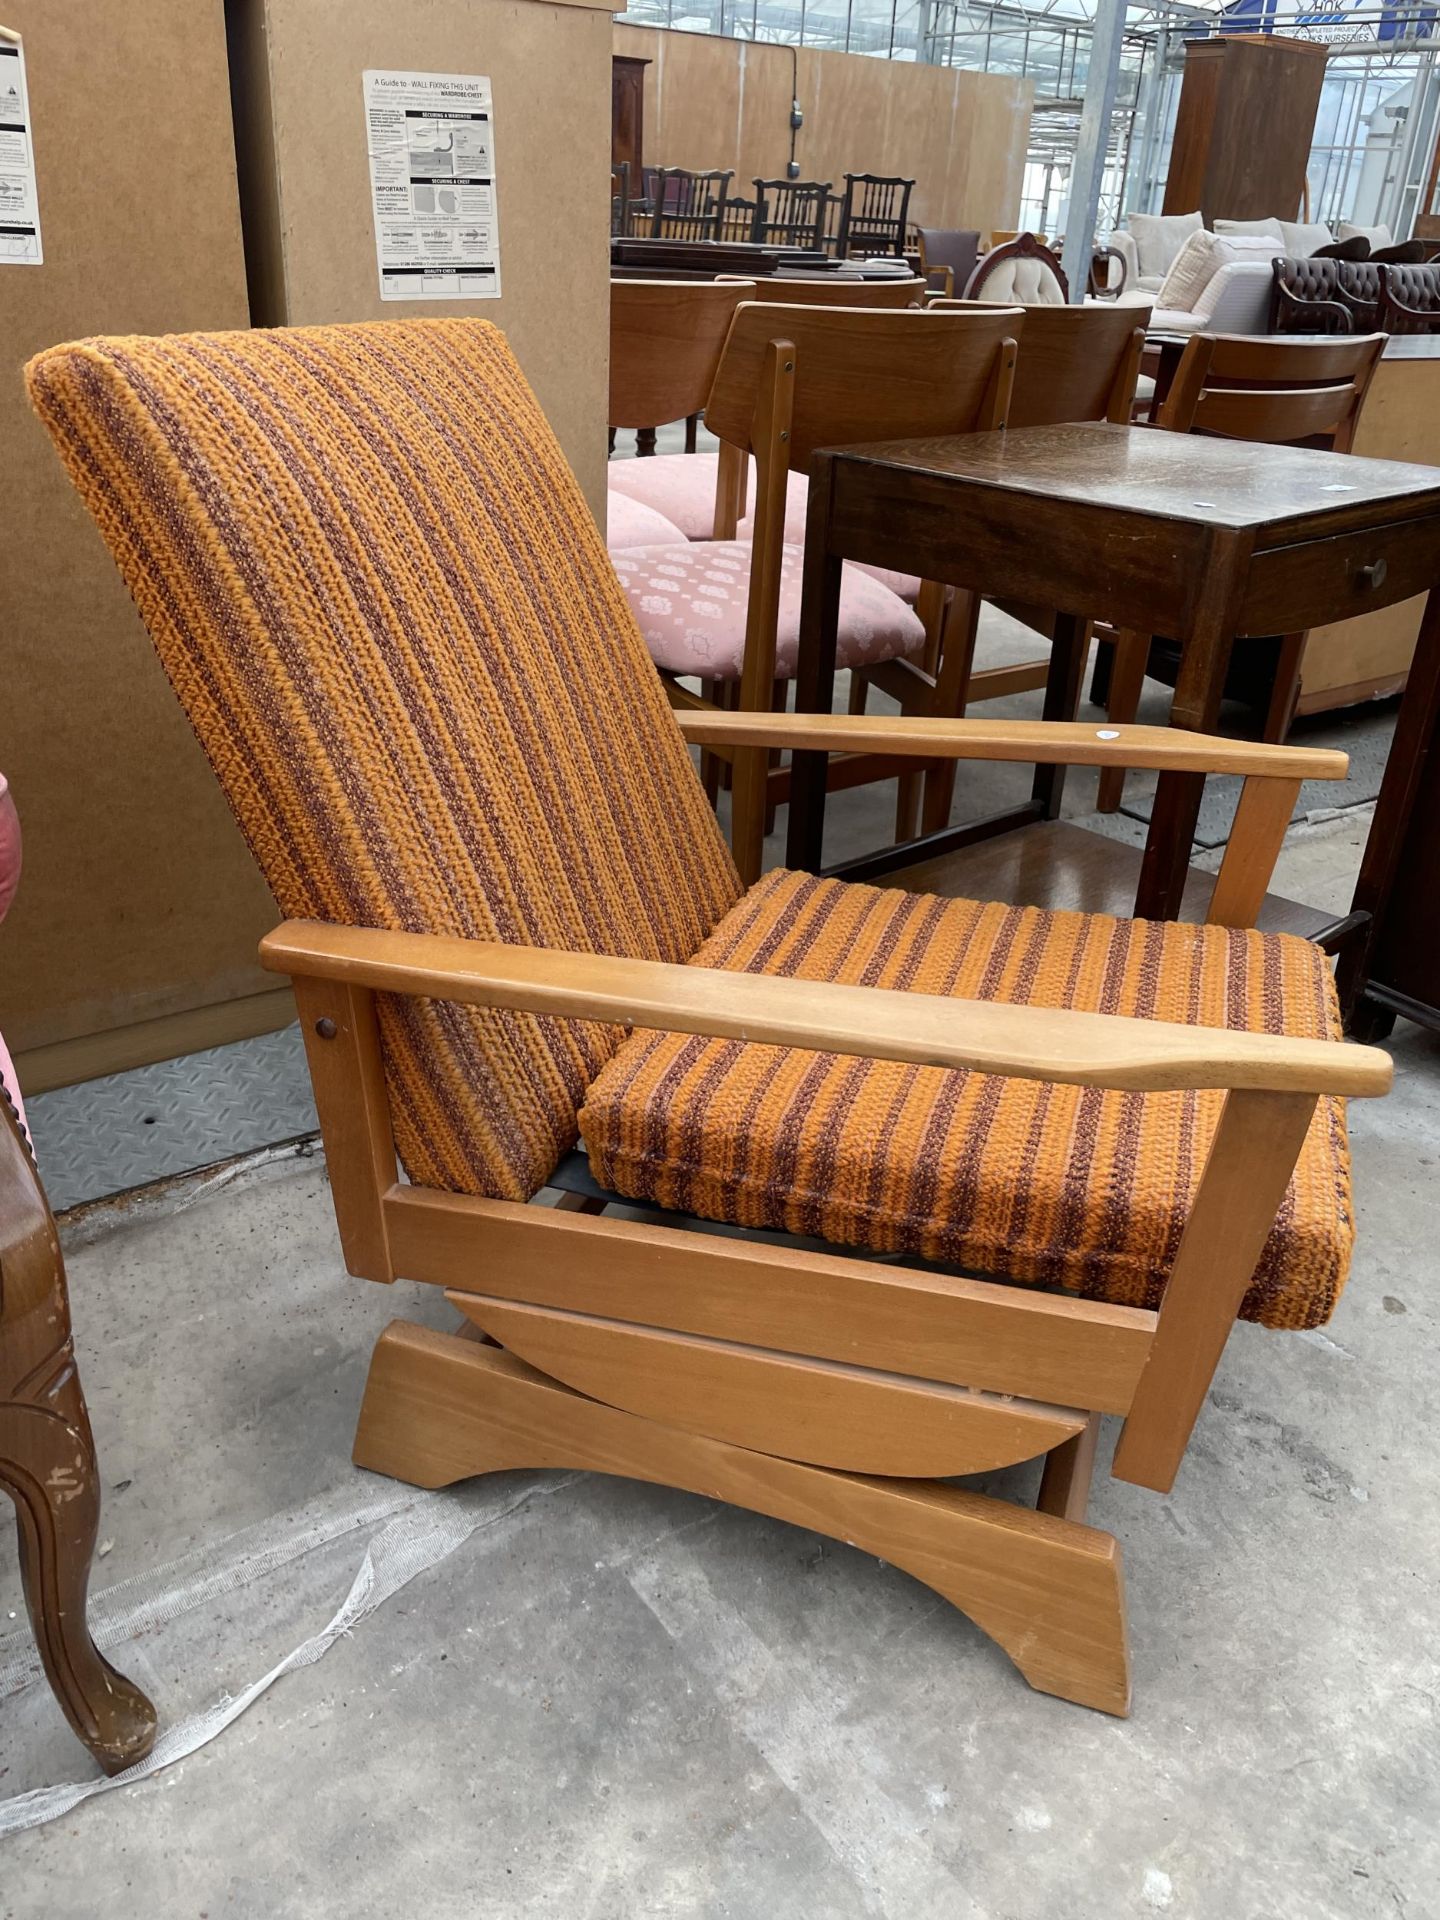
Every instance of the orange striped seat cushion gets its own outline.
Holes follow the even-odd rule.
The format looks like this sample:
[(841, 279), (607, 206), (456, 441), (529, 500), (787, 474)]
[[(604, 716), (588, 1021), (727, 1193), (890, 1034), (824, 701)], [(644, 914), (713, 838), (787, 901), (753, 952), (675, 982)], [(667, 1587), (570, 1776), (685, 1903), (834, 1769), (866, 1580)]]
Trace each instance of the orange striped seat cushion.
[[(684, 1035), (636, 1034), (593, 1080), (579, 1120), (595, 1178), (620, 1194), (724, 1222), (815, 1235), (838, 1244), (915, 1255), (1022, 1282), (1058, 1285), (1121, 1304), (1158, 1304), (1225, 1096), (1217, 1091), (1127, 1094)], [(1290, 936), (981, 904), (774, 872), (749, 891), (694, 956), (694, 965), (1337, 1040), (1341, 1029), (1331, 975), (1319, 949)], [(1345, 1280), (1353, 1234), (1343, 1102), (1321, 1101), (1287, 1197), (1242, 1308), (1243, 1316), (1276, 1327), (1314, 1327), (1329, 1318)]]

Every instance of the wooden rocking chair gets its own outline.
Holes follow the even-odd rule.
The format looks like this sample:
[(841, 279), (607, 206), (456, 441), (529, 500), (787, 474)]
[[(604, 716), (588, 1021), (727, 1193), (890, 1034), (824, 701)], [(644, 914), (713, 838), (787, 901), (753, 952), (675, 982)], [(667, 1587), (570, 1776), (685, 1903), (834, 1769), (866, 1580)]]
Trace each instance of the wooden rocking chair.
[[(1333, 1305), (1350, 1252), (1343, 1096), (1385, 1091), (1386, 1056), (1343, 1044), (1324, 958), (1301, 941), (1247, 932), (1301, 777), (1339, 777), (1344, 756), (1135, 729), (669, 710), (583, 500), (500, 334), (477, 320), (86, 342), (43, 354), (28, 370), (34, 401), (136, 597), (163, 661), (289, 921), (264, 942), (265, 964), (294, 978), (347, 1268), (360, 1277), (435, 1283), (494, 1345), (394, 1321), (376, 1346), (355, 1446), (359, 1464), (431, 1487), (495, 1469), (570, 1465), (687, 1488), (858, 1543), (937, 1588), (995, 1638), (1036, 1688), (1123, 1714), (1130, 1680), (1117, 1544), (1083, 1517), (1100, 1415), (1124, 1416), (1114, 1471), (1147, 1487), (1169, 1488), (1237, 1309), (1275, 1325), (1314, 1325)], [(1163, 926), (923, 898), (781, 872), (742, 892), (686, 744), (816, 745), (890, 753), (1237, 770), (1250, 777), (1207, 927)], [(1038, 1511), (952, 1485), (953, 1477), (1044, 1456)], [(771, 1231), (763, 1240), (691, 1231), (694, 1216)], [(645, 1223), (605, 1214), (618, 1197), (653, 1210)]]

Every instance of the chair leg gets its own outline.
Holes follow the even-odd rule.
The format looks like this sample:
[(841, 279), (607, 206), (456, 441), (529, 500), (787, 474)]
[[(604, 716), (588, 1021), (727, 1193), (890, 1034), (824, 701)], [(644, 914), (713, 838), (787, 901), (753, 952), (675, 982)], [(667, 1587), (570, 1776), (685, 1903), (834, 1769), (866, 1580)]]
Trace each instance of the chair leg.
[(840, 1538), (914, 1575), (962, 1610), (1007, 1653), (1033, 1688), (1116, 1715), (1129, 1711), (1129, 1664), (1119, 1549), (1111, 1535), (936, 1481), (885, 1479), (817, 1468), (663, 1426), (579, 1395), (506, 1353), (397, 1320), (381, 1335), (372, 1360), (354, 1452), (357, 1465), (433, 1488), (477, 1474), (530, 1467), (590, 1469), (692, 1491)]
[(86, 1616), (87, 1589), (100, 1512), (98, 1475), (92, 1435), (75, 1364), (67, 1343), (49, 1380), (21, 1401), (0, 1404), (0, 1483), (16, 1503), (21, 1575), (29, 1614), (47, 1677), (71, 1727), (107, 1775), (121, 1772), (148, 1754), (156, 1734), (156, 1711), (146, 1695), (101, 1656), (90, 1637)]
[(1303, 660), (1307, 634), (1303, 632), (1283, 636), (1262, 736), (1265, 741), (1280, 744), (1285, 741), (1293, 724), (1301, 690)]
[(697, 450), (697, 433), (699, 414), (689, 414), (685, 420), (685, 428), (684, 451), (688, 454), (694, 454)]
[(1047, 1454), (1036, 1504), (1037, 1510), (1059, 1518), (1079, 1522), (1085, 1521), (1100, 1429), (1100, 1416), (1092, 1413), (1083, 1431)]
[[(1133, 722), (1137, 713), (1149, 655), (1150, 635), (1122, 628), (1115, 633), (1107, 706), (1108, 717), (1121, 725)], [(1096, 809), (1102, 812), (1113, 812), (1119, 809), (1124, 792), (1125, 768), (1105, 768), (1100, 775)]]
[(656, 452), (656, 439), (657, 429), (653, 427), (644, 427), (636, 429), (636, 457), (653, 457)]
[(848, 704), (849, 713), (858, 715), (866, 713), (870, 683), (868, 675), (860, 668), (851, 669)]
[[(966, 710), (982, 603), (981, 595), (958, 589), (953, 595), (946, 610), (939, 667), (931, 711), (937, 717), (963, 717)], [(930, 764), (925, 770), (920, 829), (922, 834), (940, 831), (948, 824), (952, 807), (957, 768), (953, 759)]]

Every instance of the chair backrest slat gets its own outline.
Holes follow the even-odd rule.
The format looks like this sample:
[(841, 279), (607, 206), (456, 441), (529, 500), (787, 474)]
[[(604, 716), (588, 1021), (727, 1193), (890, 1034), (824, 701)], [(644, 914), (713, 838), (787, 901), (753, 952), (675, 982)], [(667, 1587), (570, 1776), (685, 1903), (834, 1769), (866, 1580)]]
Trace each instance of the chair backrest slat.
[[(44, 353), (28, 368), (31, 396), (112, 552), (285, 917), (672, 960), (688, 958), (738, 896), (738, 879), (593, 519), (502, 334), (488, 322), (465, 318), (85, 342)], [(379, 1019), (397, 1143), (411, 1177), (431, 1186), (517, 1198), (530, 1195), (574, 1142), (578, 1101), (621, 1037), (606, 1026), (380, 996)]]
[(908, 308), (921, 305), (926, 285), (921, 279), (893, 277), (866, 281), (843, 279), (838, 275), (786, 278), (777, 275), (758, 278), (753, 282), (754, 291), (743, 297), (763, 303), (780, 305), (880, 309)]
[(651, 427), (697, 414), (705, 404), (735, 310), (741, 300), (754, 297), (754, 283), (740, 279), (714, 282), (614, 279), (611, 283), (610, 378), (608, 425), (621, 428)]
[(1321, 444), (1338, 451), (1349, 451), (1364, 401), (1386, 342), (1383, 334), (1260, 337), (1198, 334), (1187, 344), (1160, 412), (1158, 425), (1173, 431), (1205, 433), (1272, 444)]
[[(1011, 428), (1106, 420), (1122, 425), (1129, 421), (1151, 309), (1108, 304), (1083, 307), (1027, 306), (1008, 419)], [(931, 300), (928, 311), (986, 311), (984, 302)]]
[(1017, 309), (975, 308), (964, 314), (918, 309), (898, 312), (748, 304), (738, 307), (706, 408), (706, 424), (722, 441), (751, 450), (755, 399), (766, 348), (775, 340), (790, 342), (796, 350), (797, 372), (786, 459), (789, 467), (804, 470), (817, 447), (968, 432), (1004, 422), (981, 419), (1003, 342), (1022, 336), (1025, 315)]

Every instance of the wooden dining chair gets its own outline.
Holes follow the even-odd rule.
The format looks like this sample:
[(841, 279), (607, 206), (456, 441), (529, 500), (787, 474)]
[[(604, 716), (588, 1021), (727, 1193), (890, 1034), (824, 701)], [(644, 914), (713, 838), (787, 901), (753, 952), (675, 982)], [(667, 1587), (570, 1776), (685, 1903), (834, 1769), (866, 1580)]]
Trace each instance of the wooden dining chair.
[[(1138, 379), (1150, 309), (1107, 305), (1082, 307), (1048, 305), (1025, 307), (1021, 347), (1008, 414), (1009, 429), (1086, 421), (1128, 422)], [(871, 686), (896, 700), (903, 713), (962, 716), (973, 703), (1042, 688), (1048, 679), (1049, 658), (975, 671), (973, 663), (983, 599), (979, 595), (962, 589), (950, 595), (940, 646), (929, 660), (892, 662), (851, 674), (850, 711), (863, 713)], [(940, 761), (902, 775), (897, 792), (896, 840), (903, 841), (945, 826), (952, 806), (955, 762)], [(1001, 610), (1047, 639), (1054, 633), (1054, 610), (1005, 602)], [(931, 300), (926, 311), (985, 311), (982, 302)]]
[[(662, 281), (618, 278), (611, 281), (608, 415), (612, 449), (616, 428), (635, 428), (637, 455), (655, 457), (656, 427), (697, 414), (703, 407), (736, 306), (753, 292), (752, 282)], [(610, 468), (612, 482), (620, 463)]]
[(683, 168), (663, 167), (656, 169), (650, 237), (693, 240), (719, 240), (723, 237), (723, 221), (734, 170), (697, 171)]
[(750, 239), (757, 244), (821, 252), (825, 246), (829, 203), (832, 193), (832, 182), (767, 179), (754, 179), (755, 207)]
[[(1384, 333), (1359, 336), (1257, 337), (1198, 334), (1186, 346), (1157, 420), (1159, 429), (1282, 445), (1308, 446), (1350, 452), (1365, 399), (1387, 341)], [(1106, 710), (1112, 719), (1131, 720), (1136, 715), (1151, 654), (1152, 636), (1123, 629), (1114, 636)], [(1289, 732), (1300, 696), (1306, 633), (1282, 635), (1263, 727), (1263, 738), (1282, 742)], [(1110, 769), (1100, 777), (1098, 804), (1100, 811), (1117, 811), (1123, 797), (1125, 769)]]
[[(1235, 1314), (1292, 1329), (1322, 1323), (1343, 1285), (1354, 1233), (1343, 1099), (1387, 1089), (1385, 1054), (1344, 1043), (1325, 957), (1301, 939), (1249, 931), (1300, 778), (1341, 776), (1344, 756), (1150, 729), (670, 711), (573, 475), (497, 330), (464, 318), (86, 342), (42, 354), (27, 373), (34, 403), (107, 540), (287, 921), (263, 943), (263, 963), (294, 980), (345, 1264), (359, 1278), (438, 1285), (485, 1342), (395, 1318), (376, 1345), (355, 1442), (357, 1464), (426, 1487), (514, 1468), (583, 1468), (700, 1492), (849, 1542), (925, 1582), (973, 1618), (1038, 1689), (1118, 1714), (1131, 1685), (1118, 1543), (1085, 1516), (1101, 1417), (1122, 1419), (1113, 1474), (1168, 1492), (1201, 1412), (1213, 1438), (1204, 1472), (1224, 1475), (1226, 1409), (1205, 1402)], [(688, 757), (705, 742), (1241, 771), (1248, 784), (1205, 927), (928, 898), (781, 871), (743, 889)], [(956, 1483), (1030, 1458), (1044, 1461), (1036, 1503)], [(783, 406), (784, 359), (761, 334), (749, 342), (766, 415)], [(1228, 1648), (1202, 1649), (1212, 1691), (1227, 1684)], [(1322, 1606), (1302, 1566), (1290, 1604)]]
[[(1020, 315), (994, 308), (939, 314), (919, 308), (890, 312), (745, 303), (738, 307), (705, 410), (706, 426), (720, 441), (713, 541), (626, 550), (614, 560), (647, 646), (676, 704), (704, 706), (724, 687), (742, 711), (767, 711), (784, 696), (798, 656), (803, 550), (793, 538), (795, 495), (790, 476), (803, 477), (817, 447), (999, 427), (1006, 418)], [(923, 652), (944, 591), (873, 567), (848, 566), (842, 591), (838, 648), (841, 667), (868, 665)], [(767, 816), (787, 796), (789, 775), (756, 749), (732, 754), (732, 847), (742, 878), (759, 877)], [(897, 775), (894, 764), (865, 758), (831, 768), (836, 786)], [(741, 527), (749, 461), (755, 471), (754, 508)], [(710, 690), (709, 700), (682, 685), (692, 678)]]
[(841, 259), (851, 255), (903, 255), (908, 229), (908, 210), (915, 179), (845, 173), (836, 249)]

